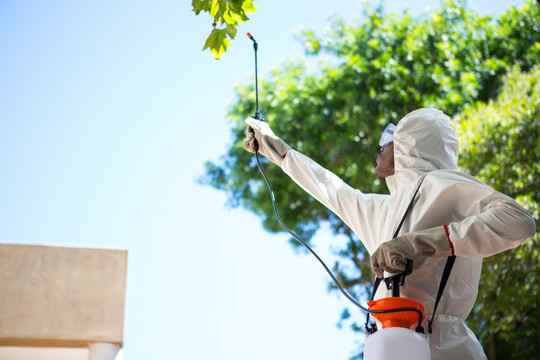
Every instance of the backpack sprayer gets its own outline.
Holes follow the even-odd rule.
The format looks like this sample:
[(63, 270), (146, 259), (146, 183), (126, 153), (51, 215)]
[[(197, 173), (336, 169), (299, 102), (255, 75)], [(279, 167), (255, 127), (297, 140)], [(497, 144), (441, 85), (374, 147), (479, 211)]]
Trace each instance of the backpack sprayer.
[[(376, 278), (373, 292), (373, 296), (381, 280), (385, 282), (388, 290), (392, 290), (392, 297), (375, 300), (371, 300), (367, 303), (368, 308), (364, 307), (348, 294), (327, 266), (314, 250), (283, 222), (278, 212), (272, 187), (260, 163), (258, 153), (259, 145), (254, 137), (254, 148), (257, 165), (266, 183), (270, 193), (274, 213), (281, 226), (295, 239), (299, 242), (318, 260), (342, 294), (351, 302), (363, 311), (367, 313), (366, 328), (367, 337), (364, 349), (364, 360), (393, 360), (397, 359), (412, 360), (427, 360), (431, 358), (429, 346), (422, 324), (424, 317), (424, 309), (422, 305), (411, 299), (400, 297), (400, 286), (404, 285), (406, 276), (412, 272), (412, 260), (407, 260), (406, 270), (399, 274), (383, 279)], [(258, 120), (265, 121), (259, 109), (258, 96), (258, 84), (257, 59), (258, 43), (251, 34), (246, 34), (253, 43), (255, 58), (255, 113), (253, 117)], [(378, 331), (376, 324), (369, 325), (369, 313), (381, 323), (383, 328)], [(412, 206), (415, 196), (414, 196), (396, 232), (396, 236), (408, 212)]]

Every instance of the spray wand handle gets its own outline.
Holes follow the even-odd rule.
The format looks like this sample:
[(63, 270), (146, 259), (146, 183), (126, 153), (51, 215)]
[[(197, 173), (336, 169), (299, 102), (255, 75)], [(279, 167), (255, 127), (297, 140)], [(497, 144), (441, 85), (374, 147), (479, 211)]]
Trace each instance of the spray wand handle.
[(413, 268), (413, 261), (407, 258), (406, 268), (404, 272), (389, 277), (382, 280), (386, 282), (387, 289), (392, 291), (392, 297), (400, 297), (400, 286), (404, 285), (405, 281), (405, 277), (411, 273)]

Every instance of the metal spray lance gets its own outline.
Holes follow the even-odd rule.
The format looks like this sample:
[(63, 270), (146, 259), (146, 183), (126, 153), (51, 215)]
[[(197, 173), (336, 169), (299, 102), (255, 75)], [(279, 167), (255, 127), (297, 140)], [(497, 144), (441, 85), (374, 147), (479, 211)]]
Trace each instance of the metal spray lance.
[(254, 116), (255, 119), (259, 120), (264, 121), (264, 118), (262, 114), (259, 109), (258, 100), (258, 75), (257, 56), (258, 44), (252, 35), (248, 32), (247, 35), (253, 42), (254, 53), (255, 59), (255, 82), (256, 104), (256, 108)]

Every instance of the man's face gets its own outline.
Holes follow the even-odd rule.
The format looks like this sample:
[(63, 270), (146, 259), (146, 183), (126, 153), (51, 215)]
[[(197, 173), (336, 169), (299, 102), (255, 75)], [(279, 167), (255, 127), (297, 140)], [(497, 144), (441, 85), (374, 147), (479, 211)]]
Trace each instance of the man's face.
[(394, 174), (395, 169), (394, 168), (394, 148), (393, 141), (384, 147), (382, 147), (379, 155), (376, 162), (377, 164), (375, 171), (378, 176), (385, 178), (389, 176)]

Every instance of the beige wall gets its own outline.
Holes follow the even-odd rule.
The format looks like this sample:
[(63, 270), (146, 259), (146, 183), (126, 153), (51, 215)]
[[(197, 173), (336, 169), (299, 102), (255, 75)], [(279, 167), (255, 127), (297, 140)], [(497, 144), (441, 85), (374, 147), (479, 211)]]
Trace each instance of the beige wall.
[(109, 343), (123, 345), (123, 333), (127, 262), (127, 250), (110, 250), (0, 244), (0, 346), (36, 346), (85, 347), (94, 342)]

